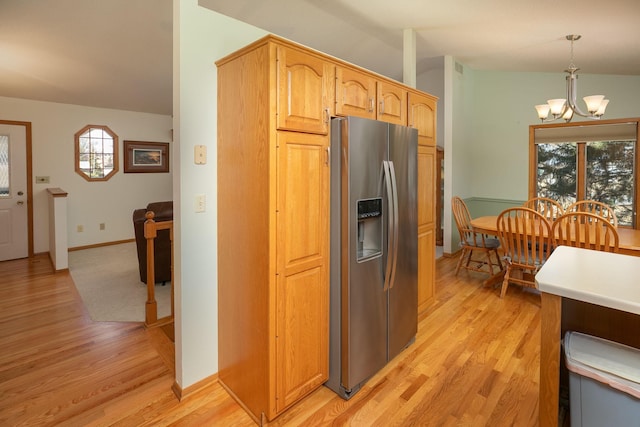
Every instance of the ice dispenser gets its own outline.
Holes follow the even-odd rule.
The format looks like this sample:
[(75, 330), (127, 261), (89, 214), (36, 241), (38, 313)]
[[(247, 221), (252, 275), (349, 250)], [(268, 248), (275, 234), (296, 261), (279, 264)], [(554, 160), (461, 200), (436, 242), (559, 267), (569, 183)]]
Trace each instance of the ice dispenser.
[(357, 217), (358, 221), (357, 234), (357, 261), (360, 262), (382, 255), (382, 198), (371, 199), (359, 200), (357, 203)]

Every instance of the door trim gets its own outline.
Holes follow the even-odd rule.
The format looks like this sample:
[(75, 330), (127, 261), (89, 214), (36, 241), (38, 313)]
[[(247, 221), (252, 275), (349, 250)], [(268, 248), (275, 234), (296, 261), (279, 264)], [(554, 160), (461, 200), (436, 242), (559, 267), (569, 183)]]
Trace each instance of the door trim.
[(33, 221), (34, 216), (33, 207), (33, 190), (32, 167), (32, 123), (24, 121), (0, 120), (0, 125), (4, 125), (25, 126), (26, 145), (26, 163), (27, 185), (27, 193), (28, 237), (28, 258), (34, 257)]

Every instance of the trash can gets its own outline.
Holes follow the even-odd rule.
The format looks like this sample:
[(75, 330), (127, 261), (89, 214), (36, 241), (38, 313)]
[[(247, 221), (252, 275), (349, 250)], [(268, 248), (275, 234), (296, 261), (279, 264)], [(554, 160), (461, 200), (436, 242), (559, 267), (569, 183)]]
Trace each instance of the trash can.
[(564, 339), (565, 359), (569, 374), (570, 415), (572, 427), (631, 426), (640, 426), (640, 350), (629, 346), (576, 332), (566, 332)]

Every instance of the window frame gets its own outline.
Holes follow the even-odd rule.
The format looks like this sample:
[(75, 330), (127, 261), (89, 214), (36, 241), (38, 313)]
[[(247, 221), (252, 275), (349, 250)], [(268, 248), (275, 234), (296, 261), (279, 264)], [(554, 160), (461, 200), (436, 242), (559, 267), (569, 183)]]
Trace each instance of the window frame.
[[(529, 171), (528, 194), (529, 198), (536, 197), (537, 193), (537, 168), (538, 164), (535, 136), (536, 129), (545, 128), (568, 127), (593, 126), (602, 126), (626, 123), (633, 123), (636, 130), (636, 141), (634, 167), (635, 181), (634, 198), (635, 202), (633, 224), (635, 229), (640, 229), (640, 222), (637, 217), (640, 210), (640, 118), (630, 118), (626, 119), (620, 119), (589, 121), (583, 121), (567, 123), (529, 125)], [(583, 141), (566, 141), (576, 143), (578, 156), (576, 165), (581, 165), (586, 169), (586, 143)], [(585, 173), (576, 172), (577, 183), (576, 196), (578, 200), (583, 200), (585, 195)]]
[[(87, 125), (74, 134), (74, 149), (75, 153), (74, 162), (75, 172), (86, 180), (92, 182), (107, 181), (117, 173), (119, 169), (119, 138), (107, 125)], [(113, 169), (107, 174), (102, 177), (94, 178), (87, 175), (80, 167), (80, 137), (92, 129), (100, 129), (110, 135), (113, 141)]]

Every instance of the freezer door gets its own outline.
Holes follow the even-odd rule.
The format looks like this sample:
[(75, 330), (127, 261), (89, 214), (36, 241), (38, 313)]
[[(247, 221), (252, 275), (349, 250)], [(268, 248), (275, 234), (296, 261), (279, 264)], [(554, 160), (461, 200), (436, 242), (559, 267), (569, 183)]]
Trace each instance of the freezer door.
[[(350, 389), (358, 385), (374, 374), (387, 363), (387, 293), (383, 291), (384, 281), (383, 264), (386, 260), (386, 238), (387, 198), (383, 189), (382, 165), (387, 156), (388, 124), (366, 119), (349, 117), (344, 123), (347, 128), (343, 134), (348, 136), (342, 140), (342, 167), (348, 176), (343, 176), (343, 235), (343, 249), (349, 256), (343, 256), (342, 298), (342, 342), (343, 346), (342, 381), (344, 388)], [(379, 256), (368, 258), (358, 257), (358, 232), (359, 223), (362, 230), (363, 226), (377, 227), (375, 232), (380, 234), (382, 250)], [(358, 220), (358, 205), (360, 201), (382, 198), (382, 218), (376, 223), (367, 219)]]
[(417, 130), (403, 126), (389, 125), (389, 157), (395, 171), (397, 187), (398, 211), (398, 238), (396, 266), (394, 277), (389, 294), (389, 361), (412, 342), (417, 332), (417, 186)]

